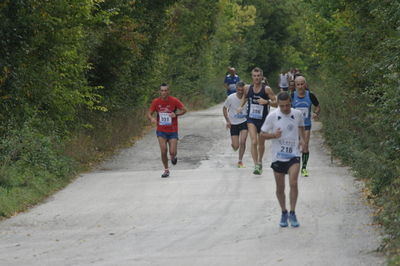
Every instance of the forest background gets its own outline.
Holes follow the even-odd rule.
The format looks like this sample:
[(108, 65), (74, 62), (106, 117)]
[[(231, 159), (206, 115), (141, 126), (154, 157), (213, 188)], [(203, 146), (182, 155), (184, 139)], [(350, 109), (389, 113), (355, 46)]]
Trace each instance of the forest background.
[(130, 143), (142, 133), (147, 124), (144, 114), (152, 98), (156, 97), (158, 86), (163, 82), (170, 84), (173, 95), (181, 99), (191, 110), (203, 108), (222, 101), (225, 95), (222, 83), (228, 66), (235, 66), (241, 78), (248, 82), (250, 70), (256, 66), (261, 67), (276, 93), (278, 72), (296, 67), (302, 70), (321, 103), (324, 136), (334, 155), (351, 167), (355, 175), (366, 182), (365, 195), (376, 208), (375, 220), (384, 226), (386, 236), (381, 248), (388, 256), (388, 263), (394, 265), (400, 264), (400, 15), (400, 2), (387, 0), (365, 0), (362, 5), (352, 0), (215, 0), (154, 0), (150, 1), (106, 0), (3, 0), (0, 6), (0, 216), (9, 217), (31, 206), (67, 184), (76, 174), (108, 156), (115, 150)]

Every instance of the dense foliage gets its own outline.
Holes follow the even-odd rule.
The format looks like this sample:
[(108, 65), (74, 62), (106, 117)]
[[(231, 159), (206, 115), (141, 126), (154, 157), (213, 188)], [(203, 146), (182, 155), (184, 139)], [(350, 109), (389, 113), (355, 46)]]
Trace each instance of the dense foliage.
[[(0, 3), (0, 121), (0, 216), (8, 216), (45, 196), (68, 181), (80, 165), (86, 165), (102, 155), (129, 141), (133, 136), (140, 134), (144, 125), (143, 113), (152, 98), (156, 95), (159, 84), (165, 81), (171, 85), (172, 94), (179, 97), (191, 108), (200, 108), (221, 101), (225, 94), (222, 86), (225, 70), (233, 63), (244, 77), (255, 64), (267, 67), (264, 61), (273, 57), (288, 34), (280, 16), (284, 9), (278, 2), (223, 0), (216, 1), (196, 0), (156, 0), (152, 1), (116, 0), (61, 0), (51, 1), (29, 0), (7, 0)], [(267, 74), (277, 70), (278, 63), (275, 59), (275, 67), (266, 69)]]
[(386, 250), (397, 255), (400, 247), (400, 108), (400, 85), (399, 81), (400, 59), (400, 1), (368, 0), (361, 2), (346, 0), (216, 0), (158, 0), (146, 1), (124, 0), (5, 0), (0, 3), (0, 145), (0, 216), (9, 216), (36, 202), (68, 182), (81, 165), (86, 165), (102, 154), (128, 142), (133, 135), (139, 135), (144, 125), (143, 114), (161, 82), (170, 83), (173, 94), (179, 97), (191, 108), (200, 108), (221, 101), (225, 95), (222, 82), (227, 66), (233, 65), (247, 82), (249, 71), (256, 66), (262, 67), (273, 88), (276, 83), (277, 72), (293, 67), (300, 67), (315, 88), (321, 102), (325, 136), (334, 153), (353, 168), (357, 175), (367, 180), (372, 197), (381, 208), (377, 217), (387, 230), (388, 236)]
[[(381, 208), (377, 218), (385, 227), (389, 236), (386, 243), (386, 250), (392, 254), (399, 254), (400, 241), (400, 99), (400, 1), (367, 0), (360, 3), (356, 1), (308, 0), (298, 2), (298, 8), (303, 11), (302, 50), (303, 56), (308, 63), (310, 74), (315, 73), (314, 79), (318, 78), (320, 87), (318, 92), (322, 102), (324, 129), (325, 135), (335, 154), (352, 167), (357, 176), (366, 180), (371, 192), (371, 196)], [(393, 264), (400, 263), (400, 257), (393, 258)]]

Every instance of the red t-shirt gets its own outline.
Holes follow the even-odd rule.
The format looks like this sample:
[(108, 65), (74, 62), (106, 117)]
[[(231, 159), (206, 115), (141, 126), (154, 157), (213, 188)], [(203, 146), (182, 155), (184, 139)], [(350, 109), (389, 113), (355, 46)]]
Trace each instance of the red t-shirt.
[(177, 117), (171, 118), (169, 114), (176, 111), (176, 109), (181, 109), (185, 106), (176, 97), (168, 96), (166, 100), (161, 99), (160, 97), (153, 100), (150, 108), (150, 112), (157, 111), (157, 131), (166, 132), (178, 132), (178, 122)]

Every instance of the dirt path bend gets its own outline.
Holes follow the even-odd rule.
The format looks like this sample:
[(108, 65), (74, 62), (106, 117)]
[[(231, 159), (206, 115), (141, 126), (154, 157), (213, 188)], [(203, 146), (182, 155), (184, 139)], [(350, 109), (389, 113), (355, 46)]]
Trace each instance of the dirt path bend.
[(230, 148), (228, 132), (224, 128), (220, 105), (204, 111), (190, 113), (180, 119), (179, 163), (172, 168), (170, 179), (160, 179), (161, 165), (157, 143), (153, 131), (147, 135), (133, 147), (122, 151), (119, 155), (104, 164), (96, 171), (80, 176), (77, 180), (42, 204), (29, 211), (0, 223), (0, 265), (75, 265), (248, 265), (383, 265), (384, 259), (375, 252), (380, 243), (379, 229), (372, 226), (371, 211), (360, 199), (360, 185), (344, 168), (332, 163), (328, 154), (323, 147), (318, 122), (313, 129), (309, 167), (310, 177), (299, 179), (300, 192), (297, 211), (301, 226), (297, 228), (278, 228), (280, 212), (275, 195), (275, 184), (270, 167), (270, 149), (268, 144), (264, 161), (264, 172), (262, 176), (252, 176), (250, 150), (246, 151), (244, 163), (249, 167), (242, 169), (235, 169), (236, 155)]

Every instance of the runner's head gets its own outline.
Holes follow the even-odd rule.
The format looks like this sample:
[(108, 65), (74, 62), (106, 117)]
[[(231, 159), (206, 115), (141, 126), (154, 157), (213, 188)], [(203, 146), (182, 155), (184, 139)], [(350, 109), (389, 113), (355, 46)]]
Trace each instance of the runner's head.
[(244, 92), (245, 84), (245, 83), (241, 81), (237, 83), (236, 84), (236, 91), (237, 95), (241, 97), (242, 96)]
[(235, 76), (236, 72), (236, 71), (234, 67), (230, 67), (228, 70), (228, 71), (231, 76)]
[(263, 75), (263, 70), (260, 68), (257, 67), (253, 69), (251, 73), (252, 74), (252, 78), (253, 84), (258, 85), (260, 85), (262, 81)]
[(162, 99), (166, 99), (168, 97), (169, 93), (169, 88), (168, 84), (164, 83), (163, 82), (160, 86), (160, 96)]
[(287, 92), (283, 91), (284, 92), (280, 92), (277, 97), (278, 106), (281, 112), (285, 114), (289, 114), (291, 110), (291, 99), (290, 95)]
[(306, 81), (304, 77), (302, 76), (297, 76), (295, 80), (295, 86), (298, 91), (304, 92), (306, 88)]

